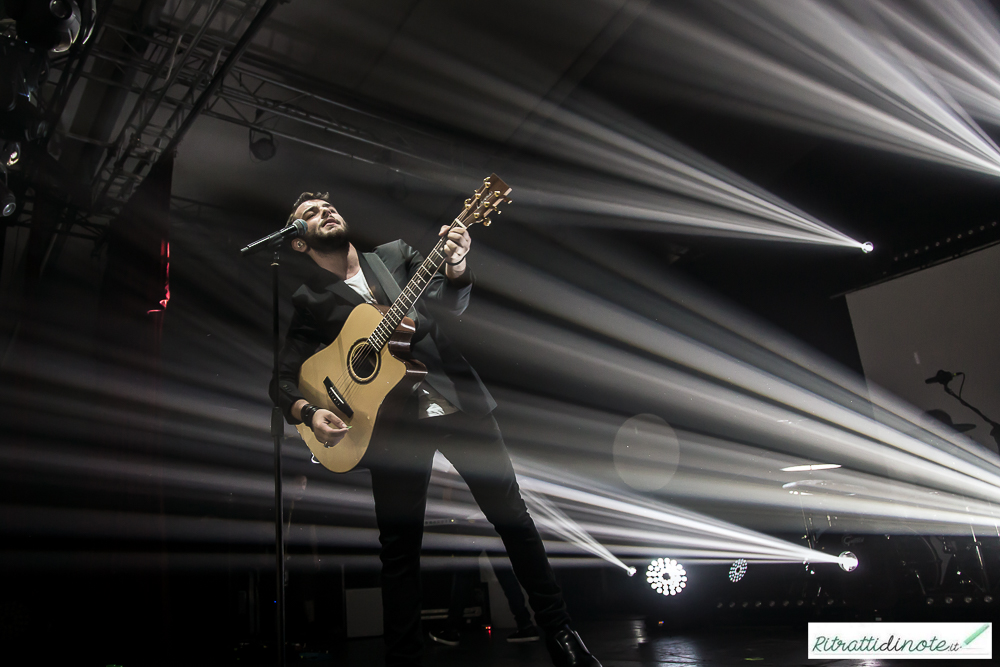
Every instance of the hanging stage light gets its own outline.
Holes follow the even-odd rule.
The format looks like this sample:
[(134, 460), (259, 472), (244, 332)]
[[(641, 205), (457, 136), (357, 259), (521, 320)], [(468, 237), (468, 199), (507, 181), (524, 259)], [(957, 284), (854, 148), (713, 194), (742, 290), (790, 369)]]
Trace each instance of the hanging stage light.
[(272, 134), (266, 131), (250, 128), (250, 142), (249, 146), (251, 154), (257, 159), (261, 161), (267, 161), (274, 157), (276, 153), (276, 145)]
[(729, 571), (729, 578), (731, 582), (735, 583), (741, 580), (747, 571), (748, 563), (746, 559), (740, 558), (733, 563)]
[(3, 145), (2, 151), (0, 151), (0, 162), (6, 163), (6, 166), (13, 166), (20, 160), (20, 144), (17, 142), (8, 142)]
[(96, 13), (96, 4), (91, 0), (6, 0), (5, 7), (8, 17), (15, 19), (18, 38), (37, 48), (48, 50), (57, 53), (67, 51), (78, 39), (82, 31), (84, 42), (89, 38)]
[(0, 183), (0, 213), (3, 217), (7, 217), (13, 214), (16, 209), (16, 199), (5, 184)]
[(843, 551), (838, 557), (838, 564), (844, 571), (849, 572), (853, 571), (858, 567), (859, 561), (856, 555), (850, 551)]
[(681, 564), (671, 558), (659, 558), (652, 561), (647, 569), (647, 581), (653, 590), (660, 594), (674, 596), (686, 587), (687, 578), (685, 569)]

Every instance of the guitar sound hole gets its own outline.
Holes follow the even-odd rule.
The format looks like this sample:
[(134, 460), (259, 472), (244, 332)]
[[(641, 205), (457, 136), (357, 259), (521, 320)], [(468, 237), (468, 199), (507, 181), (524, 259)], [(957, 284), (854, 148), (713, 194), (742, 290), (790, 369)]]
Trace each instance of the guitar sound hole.
[(355, 343), (352, 347), (349, 354), (349, 362), (351, 374), (356, 382), (363, 383), (369, 382), (375, 377), (378, 372), (380, 364), (380, 355), (366, 340), (362, 340)]

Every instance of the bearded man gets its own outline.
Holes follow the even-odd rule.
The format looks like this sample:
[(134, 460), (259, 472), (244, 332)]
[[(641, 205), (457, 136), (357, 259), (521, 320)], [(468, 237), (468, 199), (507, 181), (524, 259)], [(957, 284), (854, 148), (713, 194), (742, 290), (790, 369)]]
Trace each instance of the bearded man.
[[(411, 356), (427, 366), (427, 375), (389, 430), (375, 436), (360, 464), (369, 468), (381, 546), (383, 612), (387, 667), (420, 665), (422, 646), (420, 586), (420, 554), (426, 498), (435, 451), (440, 451), (463, 477), (478, 504), (503, 541), (517, 578), (526, 593), (555, 665), (562, 667), (601, 667), (569, 625), (570, 618), (536, 528), (525, 507), (498, 424), (491, 414), (496, 404), (477, 374), (434, 320), (425, 302), (433, 302), (458, 315), (466, 309), (473, 283), (467, 259), (472, 243), (467, 231), (444, 226), (438, 234), (446, 237), (444, 270), (431, 279), (421, 301), (408, 313), (417, 326), (411, 341)], [(308, 404), (297, 388), (301, 363), (336, 338), (353, 308), (365, 302), (391, 306), (387, 294), (398, 294), (423, 262), (421, 255), (401, 240), (379, 246), (371, 253), (359, 253), (350, 241), (349, 226), (324, 193), (302, 193), (288, 221), (305, 220), (308, 233), (292, 242), (292, 249), (308, 256), (314, 264), (312, 274), (293, 295), (294, 313), (281, 355), (278, 389), (273, 395), (291, 424), (307, 423), (320, 442), (333, 446), (347, 434), (347, 425), (333, 412)]]

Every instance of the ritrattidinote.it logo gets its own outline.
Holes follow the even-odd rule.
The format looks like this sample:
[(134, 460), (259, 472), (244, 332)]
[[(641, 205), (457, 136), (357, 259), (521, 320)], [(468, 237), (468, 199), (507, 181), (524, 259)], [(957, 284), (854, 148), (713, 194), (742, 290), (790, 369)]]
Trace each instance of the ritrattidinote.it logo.
[(808, 659), (816, 659), (841, 657), (850, 658), (886, 658), (915, 659), (927, 658), (942, 659), (992, 659), (992, 623), (952, 623), (810, 623)]

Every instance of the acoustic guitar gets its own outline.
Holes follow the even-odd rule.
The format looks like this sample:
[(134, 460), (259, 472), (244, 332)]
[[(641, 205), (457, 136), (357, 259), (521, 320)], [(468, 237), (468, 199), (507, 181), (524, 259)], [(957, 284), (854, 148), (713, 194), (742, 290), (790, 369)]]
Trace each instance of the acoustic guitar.
[[(332, 411), (351, 428), (342, 440), (331, 446), (320, 443), (308, 424), (297, 425), (297, 430), (317, 461), (333, 472), (346, 472), (354, 468), (365, 454), (380, 421), (394, 414), (427, 375), (424, 365), (410, 357), (410, 341), (415, 329), (414, 321), (405, 316), (446, 260), (444, 248), (448, 238), (445, 234), (427, 256), (391, 307), (366, 304), (357, 305), (348, 317), (339, 335), (331, 344), (305, 361), (300, 370), (299, 389), (309, 403)], [(507, 198), (512, 189), (493, 173), (466, 203), (464, 209), (449, 227), (466, 229), (478, 223), (490, 226), (490, 216)]]

